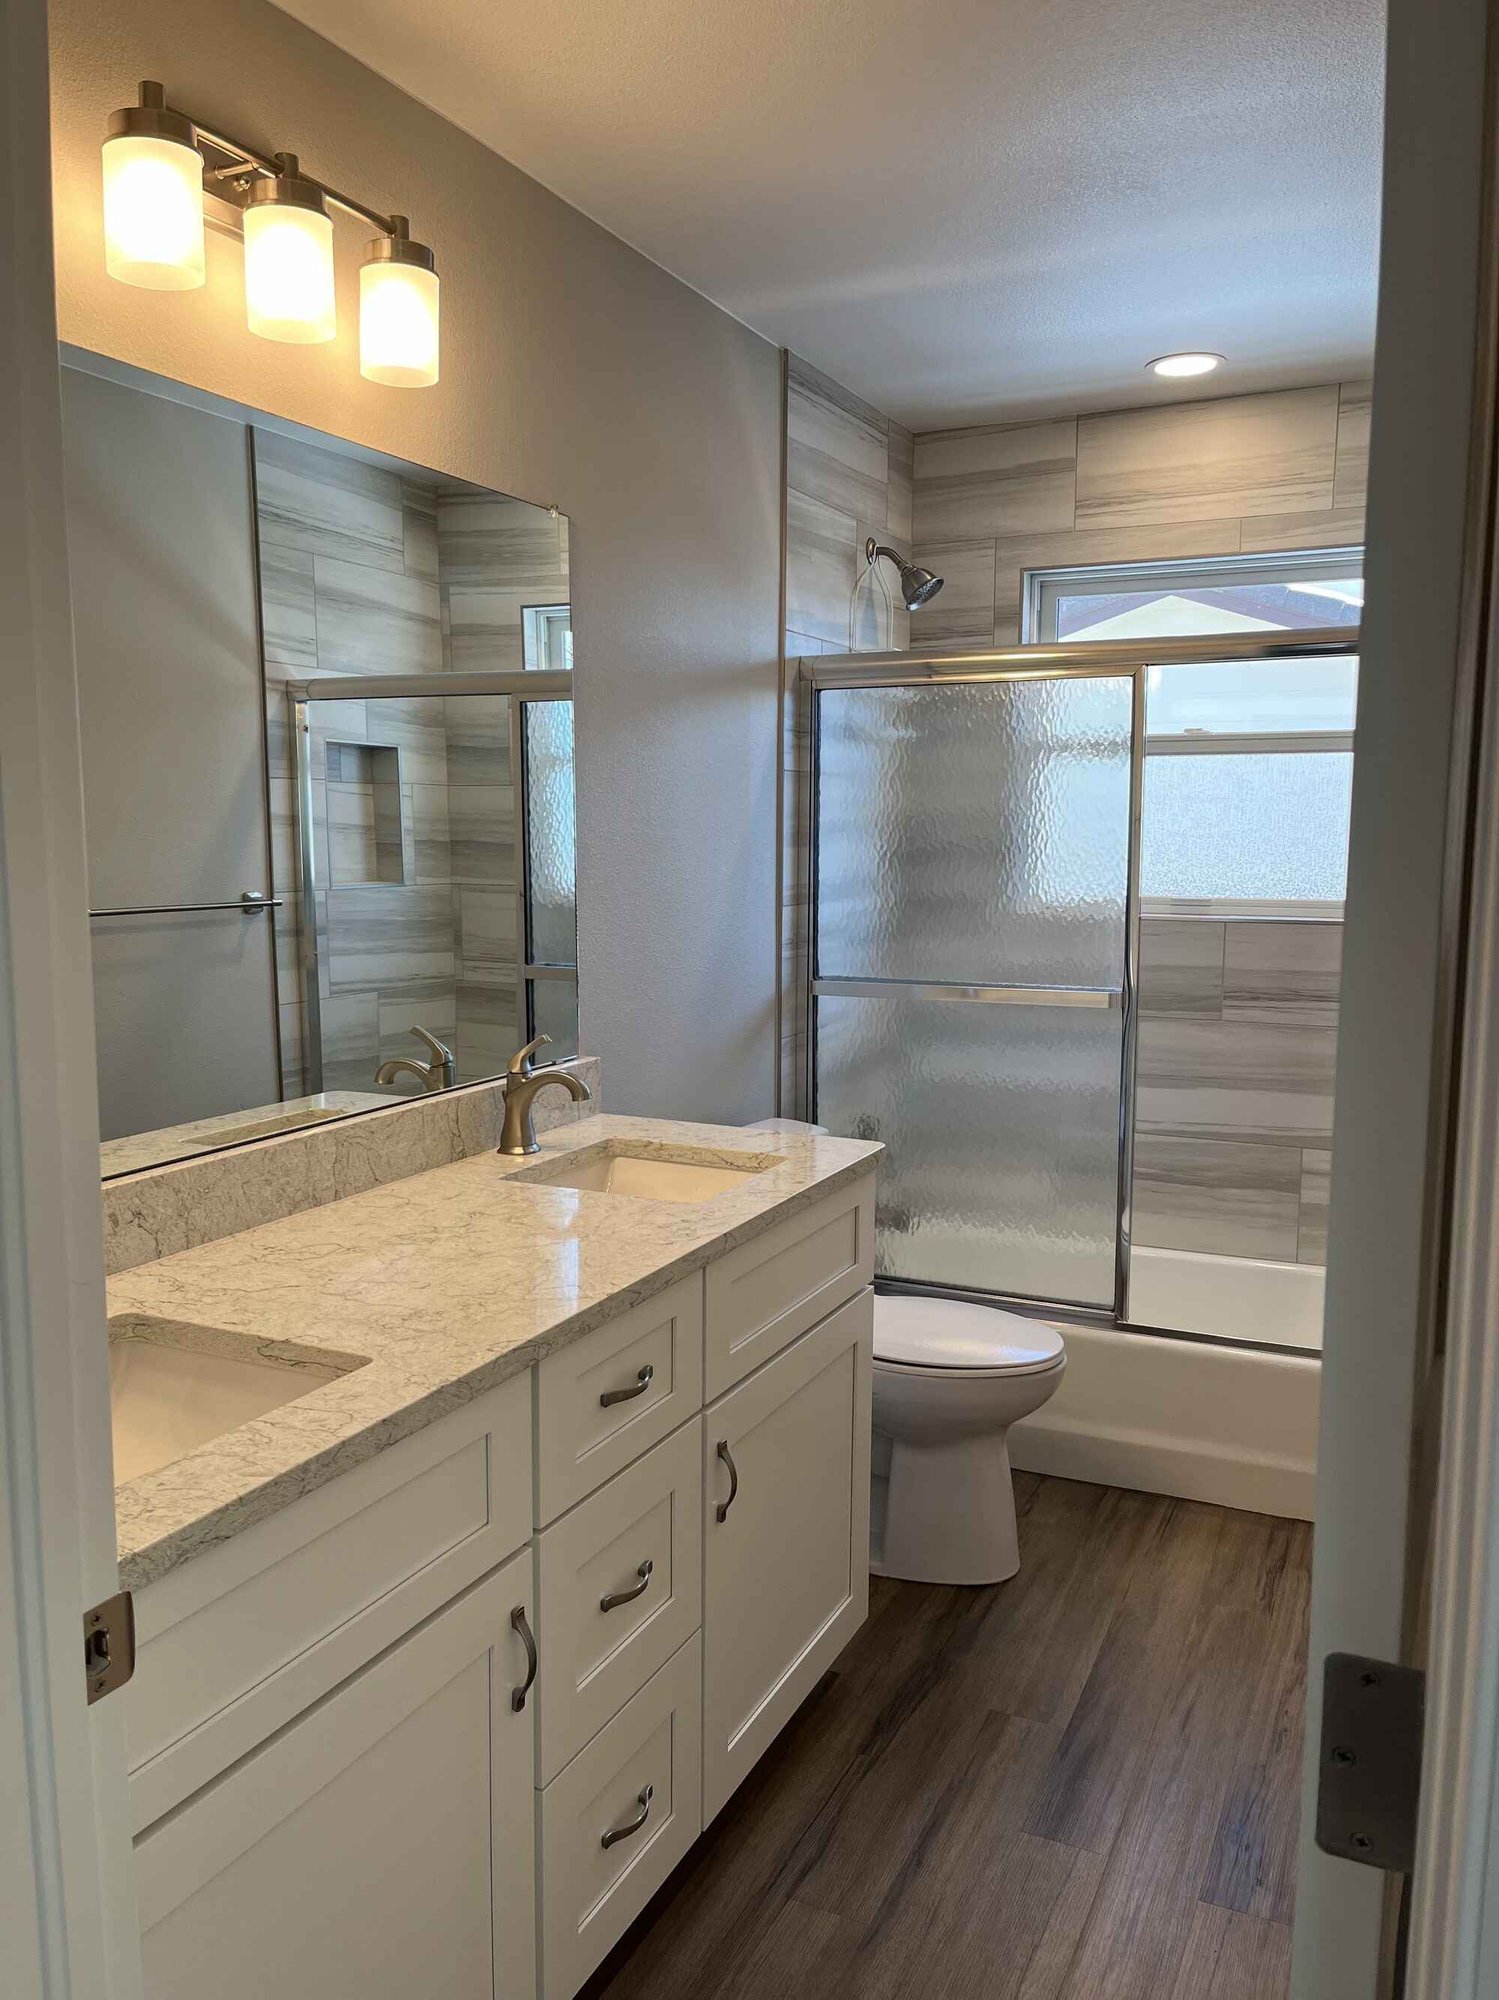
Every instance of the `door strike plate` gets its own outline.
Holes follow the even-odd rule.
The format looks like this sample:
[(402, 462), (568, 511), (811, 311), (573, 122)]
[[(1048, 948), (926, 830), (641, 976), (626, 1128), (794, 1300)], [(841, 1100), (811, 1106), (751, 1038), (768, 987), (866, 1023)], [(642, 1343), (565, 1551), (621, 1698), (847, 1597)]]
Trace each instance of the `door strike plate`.
[(1333, 1653), (1325, 1659), (1315, 1838), (1319, 1847), (1329, 1854), (1386, 1870), (1408, 1872), (1413, 1867), (1421, 1776), (1424, 1676), (1417, 1668), (1357, 1655)]

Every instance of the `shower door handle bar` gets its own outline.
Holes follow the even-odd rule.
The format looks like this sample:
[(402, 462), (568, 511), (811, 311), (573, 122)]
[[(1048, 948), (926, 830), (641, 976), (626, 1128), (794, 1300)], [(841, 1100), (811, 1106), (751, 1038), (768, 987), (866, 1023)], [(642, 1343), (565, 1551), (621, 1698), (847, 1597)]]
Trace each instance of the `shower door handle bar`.
[(841, 978), (815, 978), (812, 983), (813, 997), (900, 998), (959, 1002), (1057, 1007), (1112, 1008), (1123, 1006), (1123, 987), (1066, 987), (982, 985), (959, 982)]
[(229, 911), (251, 914), (282, 907), (282, 899), (248, 892), (232, 901), (114, 907), (91, 909), (88, 914), (93, 919)]

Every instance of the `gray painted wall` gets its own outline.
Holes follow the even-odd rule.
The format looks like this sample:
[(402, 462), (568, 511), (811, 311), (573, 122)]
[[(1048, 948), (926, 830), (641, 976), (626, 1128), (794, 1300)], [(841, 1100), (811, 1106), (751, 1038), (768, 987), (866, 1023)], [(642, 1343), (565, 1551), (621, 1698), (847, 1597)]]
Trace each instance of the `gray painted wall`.
[[(736, 1119), (769, 1111), (774, 1092), (775, 866), (781, 421), (777, 350), (481, 146), (261, 0), (121, 0), (104, 23), (92, 0), (58, 0), (51, 21), (60, 336), (245, 404), (505, 492), (559, 505), (571, 519), (578, 700), (580, 967), (583, 1047), (604, 1058), (611, 1103), (622, 1110)], [(443, 379), (434, 389), (403, 393), (362, 380), (355, 340), (360, 227), (338, 225), (340, 336), (323, 349), (280, 347), (245, 330), (239, 246), (210, 235), (208, 284), (198, 293), (157, 294), (116, 284), (103, 270), (98, 158), (108, 112), (132, 99), (138, 78), (164, 75), (174, 99), (260, 146), (299, 149), (309, 169), (381, 207), (410, 212), (415, 232), (435, 245), (443, 277)]]

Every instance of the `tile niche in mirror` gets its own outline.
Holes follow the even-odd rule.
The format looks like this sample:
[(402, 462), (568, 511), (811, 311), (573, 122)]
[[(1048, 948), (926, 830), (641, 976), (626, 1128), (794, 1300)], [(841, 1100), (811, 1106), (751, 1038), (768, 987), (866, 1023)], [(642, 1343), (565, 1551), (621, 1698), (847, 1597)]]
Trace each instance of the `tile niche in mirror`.
[(173, 385), (70, 354), (64, 375), (70, 539), (83, 736), (104, 1175), (124, 1173), (493, 1075), (532, 1033), (551, 1033), (559, 1058), (578, 1051), (568, 520), (554, 511), (239, 412)]

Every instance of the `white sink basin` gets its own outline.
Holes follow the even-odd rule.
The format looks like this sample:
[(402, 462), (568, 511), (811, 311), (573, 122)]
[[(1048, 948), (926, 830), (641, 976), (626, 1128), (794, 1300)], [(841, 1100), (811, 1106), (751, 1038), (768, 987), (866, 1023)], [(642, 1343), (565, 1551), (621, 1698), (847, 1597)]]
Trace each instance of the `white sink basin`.
[(609, 1145), (580, 1153), (562, 1161), (520, 1171), (514, 1179), (577, 1190), (679, 1203), (701, 1203), (744, 1184), (748, 1179), (780, 1162), (774, 1156), (744, 1155), (745, 1165), (728, 1168), (710, 1155), (699, 1160), (664, 1157), (647, 1150)]
[(347, 1373), (357, 1360), (337, 1361), (307, 1349), (307, 1360), (288, 1351), (283, 1358), (267, 1358), (252, 1341), (210, 1329), (184, 1329), (205, 1346), (174, 1343), (170, 1323), (130, 1314), (111, 1320), (110, 1352), (115, 1481), (118, 1486), (182, 1458), (196, 1448)]

